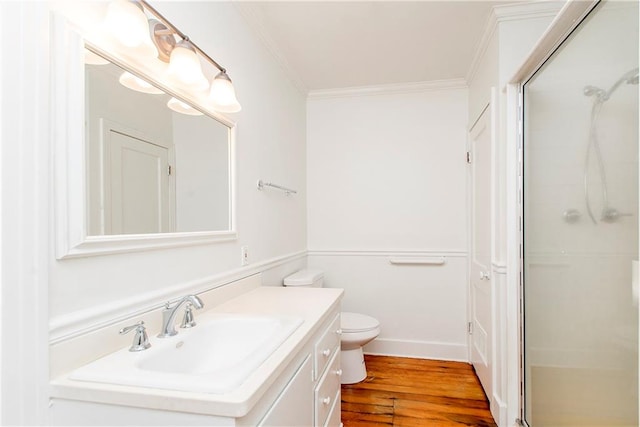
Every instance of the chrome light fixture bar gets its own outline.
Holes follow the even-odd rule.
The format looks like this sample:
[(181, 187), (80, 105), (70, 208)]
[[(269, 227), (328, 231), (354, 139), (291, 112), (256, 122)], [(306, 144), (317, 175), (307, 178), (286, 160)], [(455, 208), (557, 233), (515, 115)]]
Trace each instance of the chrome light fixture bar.
[[(203, 90), (209, 85), (201, 71), (198, 54), (220, 71), (211, 82), (209, 97), (214, 109), (221, 112), (232, 113), (240, 111), (241, 107), (236, 97), (234, 88), (225, 68), (220, 65), (186, 35), (172, 24), (160, 13), (145, 0), (139, 0), (139, 4), (158, 20), (153, 19), (149, 22), (152, 39), (158, 51), (158, 59), (169, 63), (169, 73), (191, 89), (196, 90)], [(183, 40), (176, 43), (174, 34)]]

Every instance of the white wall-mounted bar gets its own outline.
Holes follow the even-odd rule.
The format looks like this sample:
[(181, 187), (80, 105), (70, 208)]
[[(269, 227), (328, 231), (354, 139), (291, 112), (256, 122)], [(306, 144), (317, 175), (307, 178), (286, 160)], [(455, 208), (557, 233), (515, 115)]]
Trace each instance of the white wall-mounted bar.
[(257, 187), (260, 191), (264, 189), (264, 187), (269, 187), (277, 189), (283, 191), (288, 195), (293, 194), (297, 194), (297, 191), (289, 188), (278, 185), (273, 183), (265, 182), (259, 179), (257, 183)]
[(446, 261), (444, 257), (430, 258), (408, 257), (393, 257), (389, 259), (390, 264), (397, 265), (444, 265)]

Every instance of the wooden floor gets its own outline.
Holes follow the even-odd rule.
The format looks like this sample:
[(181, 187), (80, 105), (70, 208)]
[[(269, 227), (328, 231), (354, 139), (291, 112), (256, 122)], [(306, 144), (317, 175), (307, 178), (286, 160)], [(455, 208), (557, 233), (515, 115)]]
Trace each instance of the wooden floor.
[(342, 386), (342, 420), (344, 427), (379, 426), (417, 426), (440, 427), (466, 426), (483, 427), (496, 426), (489, 411), (489, 405), (481, 386), (471, 366), (466, 363), (380, 356), (365, 356), (368, 376), (362, 383)]

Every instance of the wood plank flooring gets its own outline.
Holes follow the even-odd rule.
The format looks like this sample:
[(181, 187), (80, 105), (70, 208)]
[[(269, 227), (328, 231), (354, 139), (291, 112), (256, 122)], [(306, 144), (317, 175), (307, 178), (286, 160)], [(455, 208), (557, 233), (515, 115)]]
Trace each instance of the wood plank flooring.
[(407, 426), (446, 427), (472, 426), (477, 427), (496, 427), (489, 410), (489, 404), (471, 365), (465, 363), (394, 357), (365, 355), (368, 376), (362, 383), (342, 386), (342, 421), (345, 427)]

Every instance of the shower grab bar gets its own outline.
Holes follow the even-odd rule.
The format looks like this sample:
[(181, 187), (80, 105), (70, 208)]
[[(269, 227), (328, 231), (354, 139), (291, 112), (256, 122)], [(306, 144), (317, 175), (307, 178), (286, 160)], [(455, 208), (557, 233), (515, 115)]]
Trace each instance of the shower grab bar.
[(293, 194), (297, 194), (297, 191), (289, 188), (272, 183), (261, 181), (263, 180), (258, 180), (257, 184), (257, 188), (260, 190), (264, 190), (264, 187), (269, 187), (277, 189), (283, 191), (288, 195)]
[(442, 257), (436, 258), (430, 258), (408, 257), (393, 257), (389, 259), (390, 264), (397, 265), (443, 265), (446, 263), (446, 259)]

